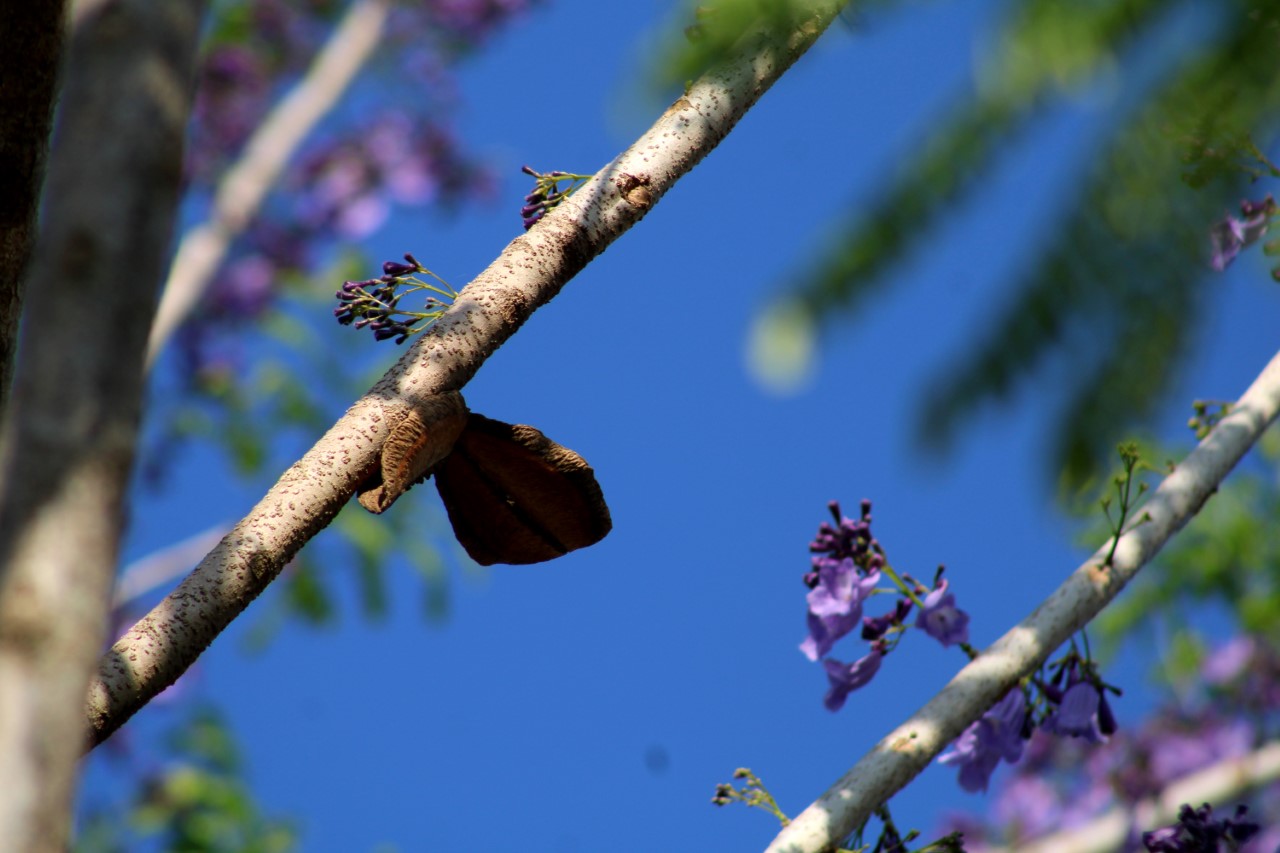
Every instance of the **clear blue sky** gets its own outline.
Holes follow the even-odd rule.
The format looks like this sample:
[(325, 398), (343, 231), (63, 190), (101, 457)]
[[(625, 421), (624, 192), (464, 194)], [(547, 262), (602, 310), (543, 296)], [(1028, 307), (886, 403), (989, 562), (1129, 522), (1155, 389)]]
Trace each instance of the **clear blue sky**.
[[(446, 625), (427, 625), (420, 616), (421, 582), (402, 564), (392, 574), (397, 599), (388, 622), (372, 627), (357, 615), (354, 580), (343, 580), (343, 623), (327, 633), (290, 628), (261, 656), (244, 655), (239, 625), (206, 654), (192, 692), (216, 701), (234, 725), (264, 810), (299, 817), (306, 851), (739, 851), (763, 848), (778, 828), (765, 814), (709, 804), (715, 785), (745, 765), (761, 774), (787, 812), (798, 813), (894, 725), (943, 685), (963, 659), (920, 634), (901, 645), (872, 684), (834, 715), (823, 709), (824, 674), (796, 650), (804, 634), (806, 546), (833, 497), (853, 515), (861, 497), (875, 500), (876, 531), (895, 565), (924, 577), (944, 562), (980, 648), (1030, 611), (1085, 555), (1052, 505), (1041, 459), (1053, 413), (1033, 387), (1024, 389), (1017, 408), (978, 417), (947, 459), (922, 456), (910, 438), (927, 381), (982, 328), (1084, 163), (1106, 99), (1084, 98), (1053, 113), (911, 261), (894, 271), (895, 285), (823, 342), (820, 368), (806, 391), (784, 398), (761, 391), (744, 369), (745, 338), (756, 310), (819, 245), (833, 215), (872, 193), (946, 106), (966, 90), (998, 2), (914, 3), (829, 32), (705, 162), (490, 359), (465, 392), (471, 408), (496, 418), (535, 425), (592, 462), (616, 523), (602, 544), (546, 565), (451, 570), (452, 610)], [(595, 171), (648, 125), (665, 104), (640, 100), (633, 85), (649, 32), (667, 21), (669, 4), (559, 1), (529, 15), (462, 70), (462, 136), (508, 175), (496, 204), (446, 217), (405, 214), (366, 246), (376, 258), (395, 258), (408, 249), (458, 285), (482, 269), (519, 230), (520, 167)], [(1209, 285), (1222, 293), (1180, 397), (1235, 397), (1273, 351), (1277, 295), (1252, 255)], [(213, 456), (185, 455), (166, 493), (139, 495), (126, 560), (249, 509), (262, 490), (239, 482)], [(983, 799), (960, 793), (952, 770), (934, 766), (891, 803), (898, 823), (931, 832), (944, 808), (982, 809)], [(1127, 663), (1129, 695), (1116, 706), (1123, 722), (1143, 708), (1141, 669)], [(1166, 435), (1179, 436), (1187, 404), (1168, 406)], [(135, 724), (160, 730), (168, 711), (145, 709)]]

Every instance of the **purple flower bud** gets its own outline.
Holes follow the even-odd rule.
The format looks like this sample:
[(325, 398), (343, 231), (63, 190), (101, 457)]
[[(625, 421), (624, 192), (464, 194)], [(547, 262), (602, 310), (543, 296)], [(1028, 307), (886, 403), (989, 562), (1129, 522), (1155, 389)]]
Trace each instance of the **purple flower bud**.
[(1147, 850), (1153, 853), (1199, 853), (1203, 851), (1217, 851), (1225, 848), (1233, 850), (1240, 849), (1240, 844), (1260, 832), (1259, 824), (1244, 820), (1247, 810), (1247, 806), (1238, 806), (1233, 817), (1216, 820), (1212, 820), (1212, 807), (1207, 802), (1198, 809), (1193, 809), (1187, 804), (1182, 805), (1175, 825), (1142, 834), (1142, 841)]
[(893, 610), (878, 617), (864, 617), (861, 638), (868, 641), (880, 640), (892, 625), (901, 625), (913, 606), (909, 598), (901, 598)]
[(383, 264), (382, 268), (384, 273), (384, 281), (404, 276), (409, 275), (417, 271), (416, 266), (392, 261), (388, 261)]
[(1257, 202), (1245, 200), (1241, 204), (1241, 211), (1244, 216), (1243, 220), (1228, 216), (1213, 225), (1210, 230), (1210, 240), (1212, 251), (1210, 266), (1217, 271), (1222, 271), (1230, 264), (1243, 248), (1257, 241), (1266, 233), (1270, 224), (1270, 218), (1277, 208), (1274, 199), (1269, 195)]
[(938, 641), (945, 647), (960, 643), (967, 643), (969, 639), (968, 631), (969, 615), (955, 606), (955, 595), (948, 591), (948, 581), (944, 579), (940, 581), (933, 591), (924, 599), (922, 609), (918, 615), (916, 625)]

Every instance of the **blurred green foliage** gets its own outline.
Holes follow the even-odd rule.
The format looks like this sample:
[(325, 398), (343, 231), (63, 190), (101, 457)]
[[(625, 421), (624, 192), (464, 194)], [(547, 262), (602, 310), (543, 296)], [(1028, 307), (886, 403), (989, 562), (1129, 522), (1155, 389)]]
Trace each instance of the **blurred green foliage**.
[[(1156, 410), (1193, 345), (1197, 325), (1213, 301), (1207, 286), (1208, 228), (1242, 193), (1247, 178), (1268, 172), (1257, 156), (1275, 139), (1280, 108), (1280, 79), (1274, 61), (1280, 46), (1280, 3), (1243, 0), (1198, 5), (1206, 19), (1194, 48), (1170, 47), (1167, 22), (1185, 4), (1177, 0), (1028, 0), (1009, 4), (1006, 24), (970, 98), (933, 124), (934, 132), (916, 149), (903, 153), (901, 171), (868, 210), (855, 210), (785, 296), (784, 310), (808, 312), (818, 328), (834, 326), (891, 279), (887, 274), (913, 250), (923, 249), (931, 232), (1016, 144), (1018, 136), (1071, 94), (1104, 80), (1117, 90), (1115, 123), (1043, 251), (1022, 275), (1014, 295), (973, 338), (974, 344), (940, 370), (935, 384), (924, 392), (918, 432), (927, 446), (945, 447), (965, 420), (987, 402), (1006, 399), (1045, 370), (1051, 357), (1069, 356), (1074, 378), (1055, 387), (1061, 409), (1052, 462), (1068, 491), (1078, 487), (1103, 465), (1110, 448)], [(1132, 71), (1156, 59), (1164, 70), (1153, 85)], [(1026, 204), (1055, 204), (1030, 192)]]
[[(1223, 624), (1234, 628), (1224, 636), (1242, 633), (1256, 637), (1275, 648), (1280, 648), (1280, 540), (1274, 534), (1280, 515), (1280, 430), (1273, 428), (1266, 433), (1256, 449), (1257, 457), (1232, 475), (1167, 549), (1140, 576), (1090, 627), (1108, 648), (1113, 648), (1122, 640), (1136, 634), (1150, 637), (1153, 648), (1163, 649), (1162, 669), (1175, 680), (1196, 674), (1204, 653), (1224, 638)], [(1214, 627), (1210, 614), (1217, 613), (1221, 625)]]
[(78, 853), (120, 853), (124, 851), (157, 850), (172, 853), (286, 853), (297, 848), (298, 834), (291, 822), (263, 815), (242, 775), (244, 771), (234, 741), (216, 714), (208, 710), (193, 713), (170, 733), (163, 761), (142, 773), (131, 788), (130, 802), (87, 808), (72, 849)]

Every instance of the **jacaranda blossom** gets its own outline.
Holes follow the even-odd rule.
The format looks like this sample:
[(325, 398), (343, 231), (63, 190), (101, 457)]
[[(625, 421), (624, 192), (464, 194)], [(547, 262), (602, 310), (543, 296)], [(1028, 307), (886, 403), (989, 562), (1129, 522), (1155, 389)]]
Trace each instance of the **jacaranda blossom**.
[(951, 750), (939, 757), (939, 763), (959, 766), (959, 783), (964, 790), (971, 792), (986, 791), (991, 776), (1001, 760), (1014, 763), (1021, 757), (1023, 745), (1022, 730), (1026, 715), (1026, 701), (1021, 689), (1015, 687), (1001, 700), (967, 728), (955, 742)]
[(1051, 733), (1063, 736), (1082, 737), (1092, 743), (1100, 743), (1106, 740), (1100, 729), (1099, 714), (1103, 695), (1097, 686), (1087, 681), (1079, 681), (1067, 688), (1058, 707), (1044, 722), (1043, 729)]
[(830, 683), (830, 688), (824, 699), (824, 705), (828, 710), (835, 712), (841, 709), (845, 702), (849, 693), (867, 684), (879, 670), (884, 654), (884, 643), (874, 643), (870, 652), (852, 664), (845, 664), (833, 659), (827, 659), (822, 662)]
[(969, 643), (968, 627), (970, 619), (968, 614), (956, 607), (954, 594), (948, 591), (948, 580), (939, 580), (936, 587), (924, 598), (923, 607), (917, 617), (916, 626), (922, 629), (946, 647), (959, 643)]
[(1273, 197), (1269, 195), (1260, 201), (1254, 202), (1246, 200), (1241, 205), (1243, 220), (1228, 216), (1213, 225), (1210, 230), (1210, 238), (1212, 253), (1210, 264), (1215, 271), (1222, 271), (1230, 264), (1243, 248), (1260, 239), (1267, 231), (1271, 214), (1277, 209)]
[(818, 571), (818, 583), (807, 595), (809, 610), (807, 619), (810, 636), (803, 641), (800, 648), (809, 659), (815, 661), (827, 654), (838, 640), (847, 634), (860, 623), (862, 616), (862, 604), (874, 589), (880, 578), (879, 571), (873, 572), (864, 577), (860, 576), (852, 559), (847, 558), (839, 562), (825, 561)]
[(1218, 851), (1224, 849), (1221, 843), (1226, 842), (1231, 850), (1239, 849), (1239, 844), (1259, 833), (1259, 825), (1246, 820), (1247, 806), (1238, 806), (1233, 817), (1214, 820), (1212, 816), (1212, 807), (1207, 803), (1195, 810), (1185, 803), (1180, 809), (1177, 823), (1170, 827), (1143, 833), (1142, 840), (1147, 850), (1153, 853), (1199, 853), (1203, 851)]

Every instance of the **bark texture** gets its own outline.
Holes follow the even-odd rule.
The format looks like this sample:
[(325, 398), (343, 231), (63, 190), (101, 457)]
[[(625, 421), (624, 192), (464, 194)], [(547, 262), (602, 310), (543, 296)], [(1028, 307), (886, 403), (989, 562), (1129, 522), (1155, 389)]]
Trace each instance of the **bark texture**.
[(44, 197), (44, 225), (33, 256), (12, 400), (0, 437), (0, 774), (6, 784), (0, 802), (0, 836), (7, 851), (66, 850), (75, 767), (84, 744), (82, 698), (102, 644), (143, 391), (143, 358), (176, 216), (185, 128), (190, 108), (194, 59), (204, 0), (106, 0), (86, 8), (69, 43), (67, 73)]

